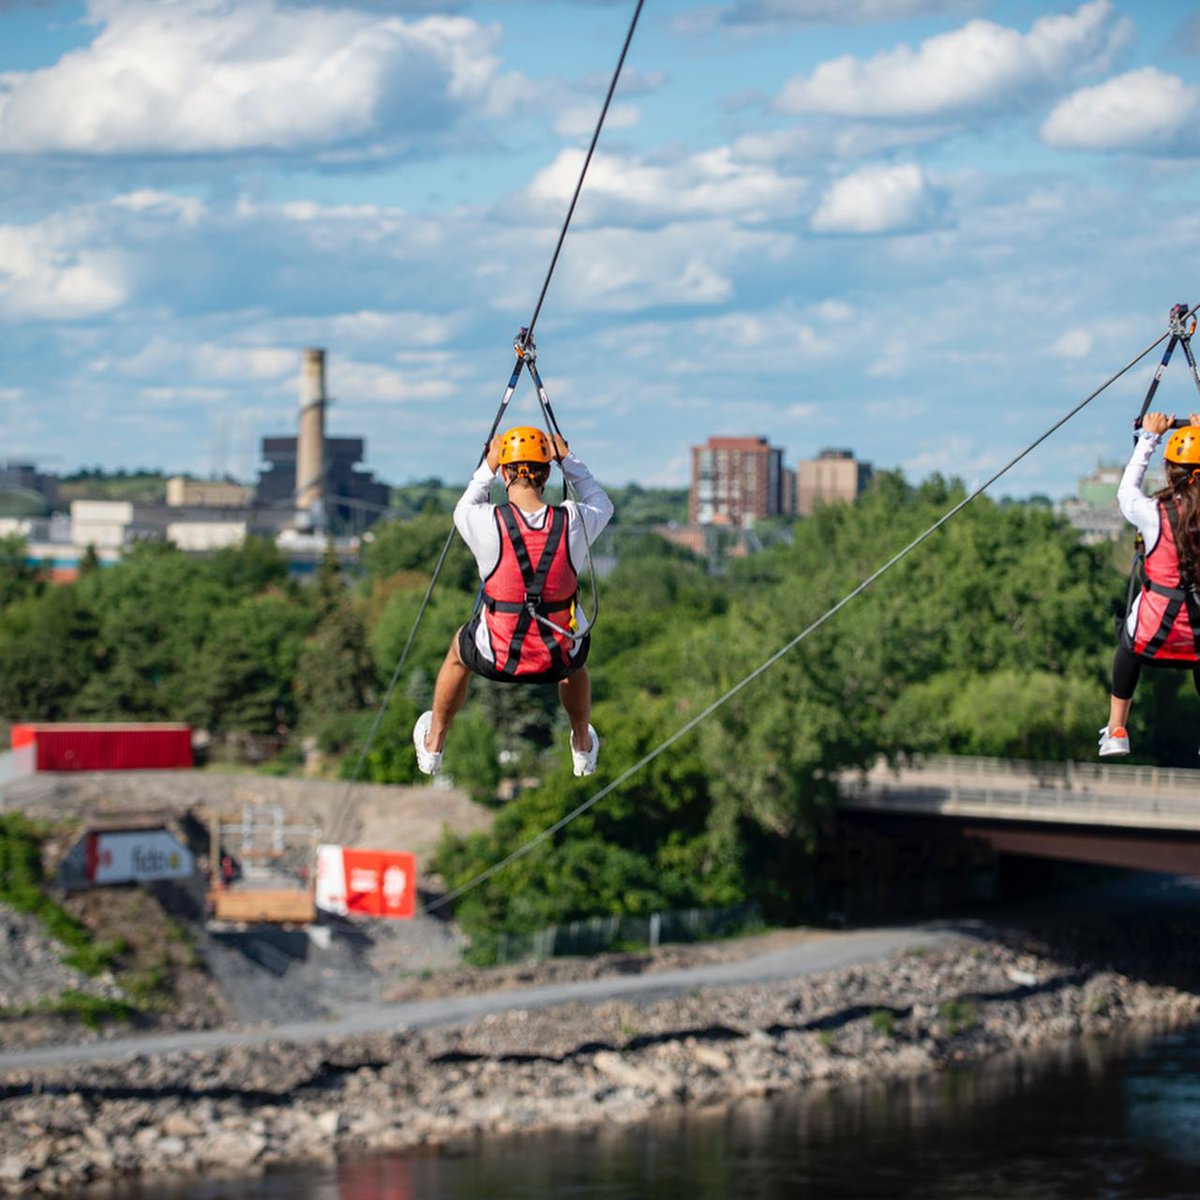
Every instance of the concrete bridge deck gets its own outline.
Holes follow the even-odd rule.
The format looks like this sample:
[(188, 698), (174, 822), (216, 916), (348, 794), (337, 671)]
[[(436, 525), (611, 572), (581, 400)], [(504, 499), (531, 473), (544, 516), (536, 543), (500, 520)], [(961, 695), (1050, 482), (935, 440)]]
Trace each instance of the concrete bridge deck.
[(933, 757), (895, 768), (882, 761), (869, 771), (848, 773), (841, 779), (841, 810), (867, 820), (924, 824), (929, 835), (968, 836), (988, 842), (997, 852), (1188, 875), (1200, 874), (1200, 771), (1110, 764), (1042, 763), (962, 757)]
[(993, 820), (1107, 826), (1116, 828), (1200, 832), (1200, 771), (1106, 764), (1040, 763), (980, 758), (935, 756), (893, 769), (884, 761), (864, 773), (849, 773), (843, 777), (841, 808)]

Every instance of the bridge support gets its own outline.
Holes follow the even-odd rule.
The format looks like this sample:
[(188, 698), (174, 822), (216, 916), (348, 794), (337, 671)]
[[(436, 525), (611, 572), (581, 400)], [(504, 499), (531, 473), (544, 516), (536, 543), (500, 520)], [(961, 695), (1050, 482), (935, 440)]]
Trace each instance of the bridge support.
[(1106, 831), (1016, 828), (1010, 825), (988, 825), (966, 822), (959, 827), (964, 835), (985, 840), (999, 853), (1077, 862), (1178, 875), (1200, 875), (1200, 840), (1175, 834), (1171, 836), (1134, 831), (1110, 829)]
[(931, 840), (974, 838), (989, 844), (997, 853), (1179, 875), (1200, 875), (1200, 833), (1185, 831), (1163, 831), (1094, 826), (991, 821), (945, 815), (935, 817), (888, 812), (842, 810), (840, 819)]

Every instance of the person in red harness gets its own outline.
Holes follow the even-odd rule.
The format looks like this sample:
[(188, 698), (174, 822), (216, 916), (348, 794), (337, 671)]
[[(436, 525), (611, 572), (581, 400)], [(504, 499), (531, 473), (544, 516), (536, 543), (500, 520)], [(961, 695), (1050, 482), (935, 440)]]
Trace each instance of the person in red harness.
[[(590, 682), (585, 665), (591, 642), (586, 617), (576, 605), (577, 571), (587, 561), (588, 549), (612, 517), (613, 504), (585, 466), (557, 433), (553, 444), (541, 428), (515, 427), (492, 439), (487, 454), (455, 508), (455, 526), (474, 555), (483, 584), (481, 603), (475, 615), (453, 638), (435, 684), (433, 707), (420, 716), (412, 733), (420, 771), (433, 776), (440, 768), (447, 731), (467, 698), (471, 674), (508, 683), (558, 683), (559, 696), (571, 723), (570, 745), (575, 776), (594, 773), (600, 741), (590, 722)], [(542, 495), (555, 457), (578, 499), (547, 507)], [(494, 507), (488, 498), (499, 470), (507, 492), (507, 503)]]
[(1140, 490), (1150, 459), (1173, 419), (1159, 412), (1146, 414), (1116, 495), (1122, 514), (1137, 528), (1143, 554), (1130, 586), (1139, 585), (1120, 631), (1114, 662), (1108, 723), (1100, 731), (1099, 754), (1102, 758), (1130, 754), (1127, 720), (1142, 665), (1191, 668), (1196, 689), (1200, 692), (1200, 443), (1200, 415), (1191, 414), (1191, 424), (1172, 432), (1164, 452), (1167, 486), (1151, 497)]

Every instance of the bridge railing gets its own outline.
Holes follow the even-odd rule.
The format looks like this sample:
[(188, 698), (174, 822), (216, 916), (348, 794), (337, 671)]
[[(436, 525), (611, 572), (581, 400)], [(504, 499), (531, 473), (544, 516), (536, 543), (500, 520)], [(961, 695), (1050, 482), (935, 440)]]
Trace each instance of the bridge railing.
[[(1039, 780), (1044, 785), (1052, 780), (1055, 786), (1086, 789), (1097, 785), (1116, 790), (1137, 789), (1177, 791), (1200, 795), (1200, 769), (1160, 768), (1148, 766), (987, 758), (975, 756), (944, 756), (933, 755), (912, 760), (896, 769), (896, 778), (912, 779), (923, 774), (949, 774), (956, 777), (1006, 776)], [(882, 761), (872, 772), (875, 777), (892, 773)]]
[(1006, 788), (975, 787), (954, 783), (942, 787), (909, 780), (893, 783), (863, 780), (842, 784), (843, 807), (885, 811), (979, 817), (985, 819), (1040, 821), (1049, 823), (1096, 824), (1137, 828), (1168, 828), (1182, 830), (1200, 830), (1200, 791), (1194, 788), (1190, 794), (1169, 790), (1135, 792), (1078, 790), (1037, 786)]

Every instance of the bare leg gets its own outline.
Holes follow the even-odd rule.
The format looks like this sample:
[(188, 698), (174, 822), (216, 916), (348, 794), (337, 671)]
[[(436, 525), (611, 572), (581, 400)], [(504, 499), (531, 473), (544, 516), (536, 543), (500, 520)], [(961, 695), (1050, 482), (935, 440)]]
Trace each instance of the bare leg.
[(590, 737), (588, 731), (590, 711), (590, 681), (586, 667), (581, 668), (559, 682), (558, 686), (560, 699), (571, 723), (573, 748), (582, 751), (589, 751), (591, 747)]
[(425, 744), (428, 751), (439, 752), (443, 750), (447, 732), (455, 717), (467, 699), (471, 674), (462, 662), (458, 652), (458, 634), (456, 633), (441, 667), (435, 685), (432, 707), (433, 714), (429, 732)]
[(1110, 709), (1107, 728), (1111, 731), (1126, 725), (1133, 697), (1122, 699), (1115, 696), (1110, 696)]

